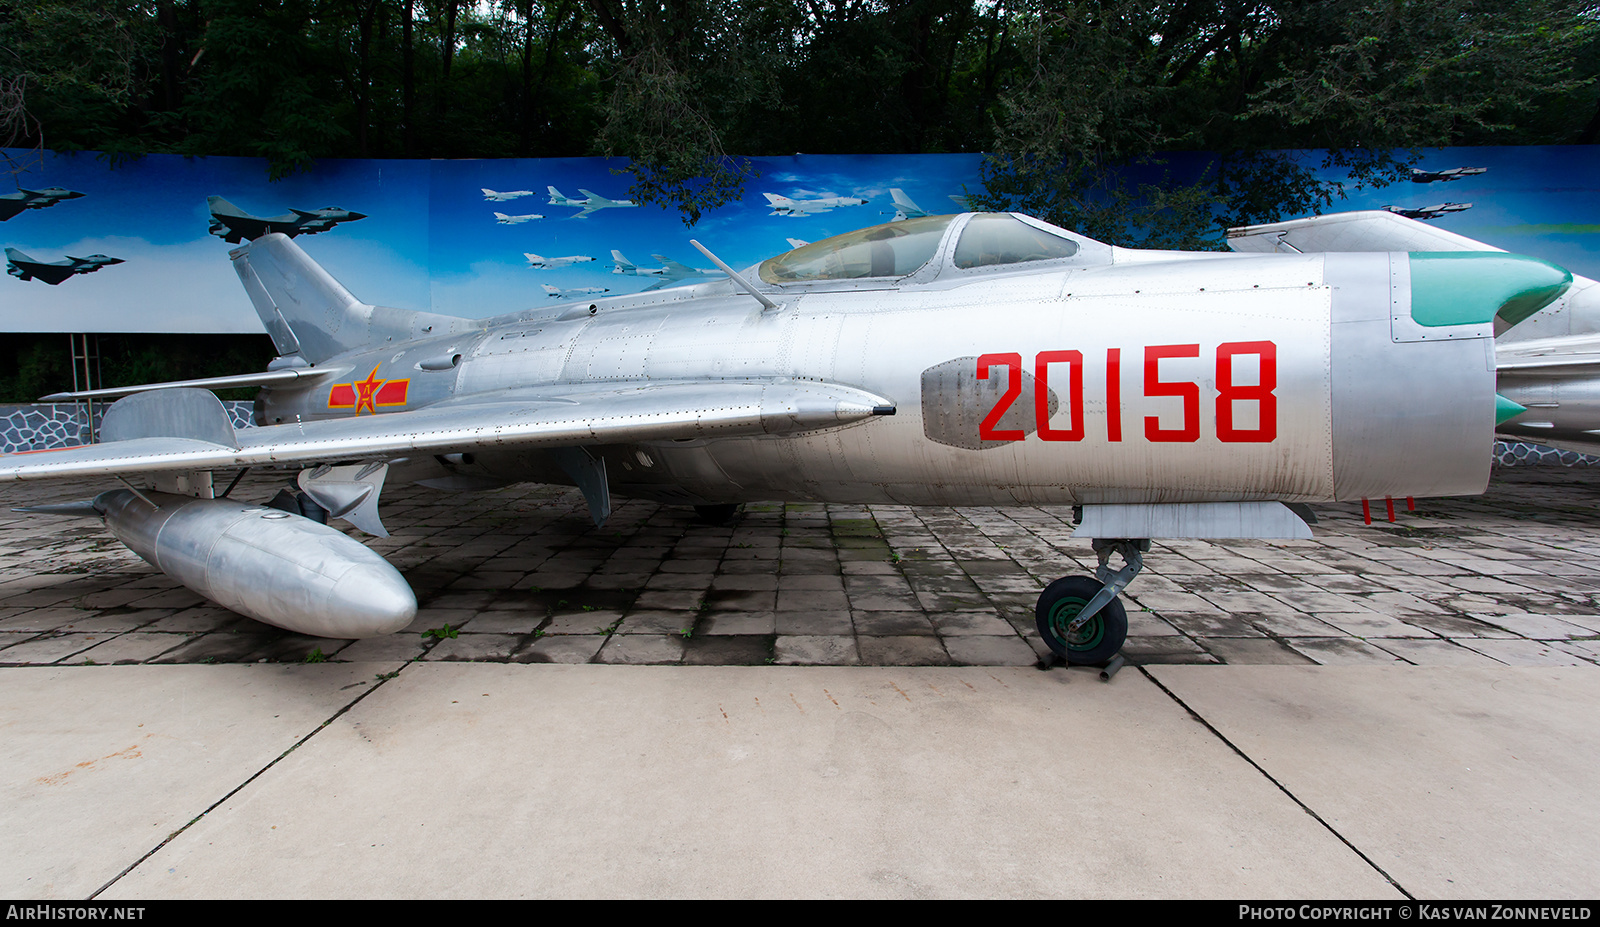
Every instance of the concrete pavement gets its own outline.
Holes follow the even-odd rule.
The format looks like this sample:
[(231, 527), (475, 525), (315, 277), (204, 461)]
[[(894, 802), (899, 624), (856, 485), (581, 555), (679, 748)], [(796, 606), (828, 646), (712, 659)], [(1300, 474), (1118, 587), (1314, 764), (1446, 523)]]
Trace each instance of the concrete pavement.
[[(1485, 498), (1423, 501), (1420, 514), (1366, 527), (1353, 506), (1323, 506), (1316, 542), (1161, 544), (1132, 588), (1132, 665), (1106, 684), (1088, 669), (1038, 671), (1030, 603), (1043, 583), (1087, 558), (1060, 510), (756, 507), (730, 529), (696, 525), (672, 509), (628, 503), (603, 533), (586, 526), (575, 494), (546, 488), (465, 497), (398, 491), (384, 510), (396, 537), (377, 543), (417, 587), (424, 611), (409, 632), (352, 644), (286, 635), (206, 605), (117, 546), (96, 522), (9, 516), (0, 521), (0, 834), (0, 894), (24, 898), (309, 897), (861, 897), (1580, 898), (1600, 890), (1598, 554), (1591, 473), (1543, 469), (1502, 472)], [(99, 486), (0, 489), (5, 505), (83, 497)]]

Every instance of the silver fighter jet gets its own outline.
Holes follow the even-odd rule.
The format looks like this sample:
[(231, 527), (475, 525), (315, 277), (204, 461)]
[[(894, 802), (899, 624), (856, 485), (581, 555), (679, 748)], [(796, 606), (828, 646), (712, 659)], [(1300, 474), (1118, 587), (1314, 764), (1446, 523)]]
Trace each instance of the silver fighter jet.
[[(286, 237), (271, 234), (231, 253), (237, 272), (282, 357), (263, 374), (114, 390), (100, 445), (0, 458), (0, 480), (118, 476), (130, 482), (90, 500), (34, 510), (98, 516), (137, 553), (191, 588), (236, 611), (300, 632), (341, 638), (381, 634), (407, 625), (417, 606), (400, 577), (353, 539), (302, 515), (322, 511), (381, 536), (381, 493), (387, 481), (466, 490), (530, 481), (578, 486), (597, 525), (608, 519), (613, 494), (697, 507), (706, 517), (729, 518), (738, 504), (755, 500), (914, 505), (1080, 506), (1077, 535), (1092, 540), (1101, 568), (1050, 583), (1035, 608), (1039, 630), (1053, 651), (1074, 663), (1113, 663), (1128, 628), (1117, 594), (1140, 569), (1151, 538), (1310, 537), (1304, 502), (1481, 493), (1487, 484), (1496, 404), (1490, 356), (1494, 323), (1513, 324), (1560, 295), (1570, 276), (1543, 261), (1506, 255), (1242, 254), (1139, 251), (1114, 248), (1019, 214), (918, 217), (814, 242), (739, 272), (712, 256), (727, 277), (675, 290), (584, 300), (475, 321), (363, 304)], [(214, 498), (212, 475), (268, 465), (300, 468), (301, 499), (276, 508)], [(235, 430), (208, 387), (261, 385), (255, 427)]]
[(869, 200), (858, 197), (826, 197), (811, 199), (796, 199), (772, 193), (762, 193), (773, 211), (769, 214), (796, 217), (804, 217), (846, 206), (865, 205)]
[(585, 198), (579, 199), (568, 197), (562, 194), (553, 185), (547, 187), (550, 197), (548, 205), (579, 208), (580, 212), (575, 214), (570, 218), (585, 218), (602, 209), (637, 207), (638, 204), (630, 200), (611, 200), (585, 189), (579, 189)]

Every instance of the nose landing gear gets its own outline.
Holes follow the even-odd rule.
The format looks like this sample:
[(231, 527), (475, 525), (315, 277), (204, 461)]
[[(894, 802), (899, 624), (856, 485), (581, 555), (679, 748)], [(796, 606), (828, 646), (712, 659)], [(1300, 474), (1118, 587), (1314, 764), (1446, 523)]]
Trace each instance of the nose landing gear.
[[(1125, 608), (1116, 597), (1143, 568), (1142, 554), (1150, 548), (1149, 539), (1094, 539), (1092, 543), (1099, 562), (1095, 577), (1069, 576), (1054, 581), (1043, 591), (1036, 606), (1037, 626), (1042, 638), (1054, 653), (1070, 665), (1105, 665), (1114, 659), (1125, 642), (1128, 626)], [(1125, 564), (1114, 571), (1108, 566), (1111, 553), (1119, 553)]]

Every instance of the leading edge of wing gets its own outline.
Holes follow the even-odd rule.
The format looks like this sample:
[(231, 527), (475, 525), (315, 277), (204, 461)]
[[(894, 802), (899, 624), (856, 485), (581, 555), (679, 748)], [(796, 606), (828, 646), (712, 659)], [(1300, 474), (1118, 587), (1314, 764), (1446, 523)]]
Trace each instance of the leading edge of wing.
[(505, 446), (552, 447), (766, 434), (789, 434), (840, 426), (875, 415), (894, 414), (893, 402), (862, 390), (835, 384), (781, 378), (764, 380), (694, 381), (562, 385), (478, 396), (410, 411), (240, 429), (238, 450), (181, 436), (142, 438), (67, 449), (0, 455), (0, 482), (312, 462), (464, 451)]

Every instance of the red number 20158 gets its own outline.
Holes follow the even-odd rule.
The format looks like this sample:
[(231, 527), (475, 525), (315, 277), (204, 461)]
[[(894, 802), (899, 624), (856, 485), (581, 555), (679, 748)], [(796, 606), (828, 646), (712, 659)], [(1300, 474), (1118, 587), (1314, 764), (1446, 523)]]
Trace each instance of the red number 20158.
[[(1216, 429), (1218, 441), (1228, 443), (1269, 443), (1277, 437), (1277, 359), (1275, 342), (1264, 340), (1220, 344), (1216, 353)], [(1035, 422), (1042, 441), (1080, 441), (1085, 437), (1084, 404), (1084, 358), (1077, 350), (1041, 351), (1035, 358)], [(1163, 427), (1158, 415), (1145, 417), (1145, 438), (1151, 442), (1193, 443), (1200, 439), (1200, 385), (1194, 381), (1162, 379), (1160, 361), (1167, 358), (1184, 359), (1200, 357), (1199, 344), (1147, 345), (1144, 360), (1144, 396), (1178, 398), (1182, 412), (1175, 427)], [(1022, 357), (1014, 353), (988, 353), (978, 358), (976, 376), (988, 380), (994, 367), (1007, 367), (1007, 386), (997, 402), (979, 425), (979, 438), (986, 441), (1019, 441), (1027, 437), (1022, 429), (997, 429), (998, 422), (1022, 393)], [(1106, 352), (1107, 441), (1122, 441), (1120, 348)], [(1056, 429), (1050, 424), (1049, 383), (1053, 364), (1065, 374), (1070, 426)], [(1255, 384), (1237, 384), (1234, 379), (1234, 357), (1256, 355), (1259, 373)], [(1256, 403), (1257, 421), (1255, 428), (1238, 427), (1239, 403)]]

